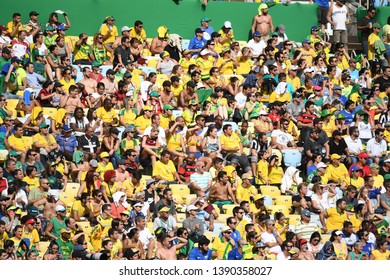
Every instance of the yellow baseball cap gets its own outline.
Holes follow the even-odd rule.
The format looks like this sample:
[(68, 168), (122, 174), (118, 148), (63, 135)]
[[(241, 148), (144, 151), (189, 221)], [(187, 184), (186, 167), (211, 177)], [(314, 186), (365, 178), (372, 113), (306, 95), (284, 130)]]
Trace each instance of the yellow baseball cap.
[(332, 154), (331, 156), (331, 160), (338, 159), (342, 158), (341, 157), (340, 155), (336, 154)]
[(109, 153), (107, 152), (102, 152), (100, 155), (101, 158), (110, 157)]

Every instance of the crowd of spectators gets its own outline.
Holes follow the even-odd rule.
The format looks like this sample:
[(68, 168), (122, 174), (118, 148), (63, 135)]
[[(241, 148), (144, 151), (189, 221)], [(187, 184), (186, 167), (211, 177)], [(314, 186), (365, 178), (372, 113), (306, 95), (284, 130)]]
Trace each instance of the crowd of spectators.
[[(289, 27), (280, 24), (275, 27), (267, 4), (261, 3), (251, 25), (252, 38), (247, 42), (236, 40), (232, 23), (226, 20), (221, 28), (214, 30), (211, 15), (194, 24), (194, 35), (185, 45), (182, 36), (169, 32), (176, 27), (161, 26), (148, 37), (142, 21), (136, 20), (133, 27), (115, 25), (115, 16), (107, 16), (95, 35), (83, 33), (77, 37), (71, 36), (71, 16), (59, 10), (50, 14), (47, 23), (43, 23), (39, 13), (33, 10), (26, 18), (15, 11), (10, 22), (0, 26), (0, 82), (2, 90), (0, 97), (0, 156), (3, 166), (0, 171), (0, 260), (120, 259), (259, 260), (390, 260), (390, 176), (390, 113), (388, 100), (390, 93), (389, 41), (390, 25), (380, 26), (375, 20), (376, 8), (368, 7), (366, 16), (357, 26), (362, 31), (363, 53), (351, 59), (345, 37), (349, 14), (344, 2), (338, 0), (319, 7), (319, 24), (307, 30), (308, 35), (298, 43), (288, 38)], [(333, 41), (329, 41), (323, 29), (329, 21), (334, 29)]]

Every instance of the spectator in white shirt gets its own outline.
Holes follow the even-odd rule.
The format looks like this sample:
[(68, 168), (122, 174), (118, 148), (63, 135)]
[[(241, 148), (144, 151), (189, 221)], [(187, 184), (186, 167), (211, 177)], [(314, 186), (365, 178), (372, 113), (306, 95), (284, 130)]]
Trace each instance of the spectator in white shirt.
[(374, 160), (378, 165), (383, 165), (384, 157), (386, 156), (387, 152), (387, 144), (385, 140), (383, 139), (384, 135), (384, 129), (378, 128), (375, 132), (375, 138), (370, 139), (367, 143), (366, 151), (370, 159), (367, 159), (367, 165), (370, 165)]
[(253, 39), (252, 39), (248, 42), (247, 47), (251, 49), (252, 53), (252, 58), (258, 58), (258, 56), (262, 53), (264, 48), (266, 47), (266, 43), (262, 40), (261, 39), (261, 35), (259, 31), (255, 31), (253, 35)]
[(359, 131), (357, 127), (356, 126), (352, 126), (351, 128), (350, 126), (349, 132), (350, 136), (344, 138), (345, 142), (347, 145), (352, 163), (353, 164), (354, 164), (358, 161), (357, 156), (357, 155), (363, 151), (363, 147), (361, 139), (359, 137)]

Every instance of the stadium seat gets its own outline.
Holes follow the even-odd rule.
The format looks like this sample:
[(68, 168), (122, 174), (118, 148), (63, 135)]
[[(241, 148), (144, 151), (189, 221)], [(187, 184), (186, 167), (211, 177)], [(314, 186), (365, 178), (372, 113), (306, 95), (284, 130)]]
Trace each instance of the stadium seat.
[(271, 197), (272, 196), (266, 195), (265, 194), (264, 201), (264, 205), (267, 206), (273, 205), (273, 201)]
[(267, 210), (268, 210), (270, 215), (273, 215), (277, 212), (281, 212), (287, 217), (289, 215), (289, 211), (287, 207), (284, 205), (270, 205), (272, 206), (267, 206)]
[(216, 220), (220, 222), (225, 224), (226, 226), (226, 222), (229, 217), (232, 217), (232, 215), (226, 214), (219, 214), (218, 218)]
[(275, 186), (260, 186), (260, 188), (261, 194), (270, 196), (272, 198), (276, 197), (281, 195), (281, 193), (280, 189)]
[(288, 216), (289, 220), (289, 224), (292, 226), (294, 226), (300, 222), (301, 218), (301, 216), (299, 215), (292, 214)]
[(55, 117), (57, 113), (57, 108), (45, 107), (41, 108), (43, 109), (43, 115), (44, 115), (48, 117), (55, 118)]
[(147, 222), (146, 224), (146, 228), (150, 230), (149, 231), (153, 234), (154, 234), (154, 223), (152, 222)]
[(78, 183), (74, 183), (68, 182), (64, 190), (65, 193), (69, 195), (72, 195), (74, 197), (76, 196), (78, 191), (80, 187), (80, 184)]
[(183, 222), (186, 218), (186, 214), (184, 213), (177, 213), (177, 222), (183, 223)]
[(210, 240), (211, 244), (215, 239), (219, 237), (219, 233), (207, 231), (205, 233), (204, 231), (204, 236), (205, 236)]
[(40, 241), (39, 244), (39, 259), (41, 259), (42, 260), (44, 256), (47, 251), (50, 244), (50, 241)]
[(17, 112), (16, 107), (19, 101), (18, 99), (7, 99), (6, 101), (7, 103), (6, 108), (11, 111), (12, 111), (12, 118), (16, 118), (17, 116)]
[(243, 47), (246, 47), (247, 43), (246, 41), (237, 41), (239, 44), (241, 50)]
[(173, 194), (179, 194), (183, 196), (186, 195), (190, 194), (190, 190), (187, 185), (183, 184), (170, 184), (169, 187), (172, 191)]
[(150, 58), (147, 60), (147, 66), (152, 67), (156, 69), (157, 65), (158, 59), (154, 57)]
[(273, 198), (274, 205), (284, 205), (289, 208), (290, 207), (292, 206), (292, 196), (285, 195), (281, 195)]
[(196, 198), (196, 195), (194, 194), (189, 194), (184, 197), (182, 198), (185, 200), (185, 204), (188, 205), (192, 202), (190, 201)]
[(224, 210), (224, 214), (227, 214), (233, 216), (233, 208), (238, 206), (240, 205), (236, 205), (232, 204), (234, 205), (223, 205), (222, 208)]
[(190, 40), (186, 39), (183, 39), (182, 42), (182, 48), (183, 50), (187, 50), (189, 46)]
[(319, 215), (315, 214), (312, 214), (311, 217), (311, 222), (313, 222), (317, 224), (321, 229), (322, 227), (322, 225), (320, 221)]
[(82, 222), (78, 222), (76, 223), (79, 227), (85, 234), (86, 237), (89, 236), (92, 231), (92, 227), (91, 227), (89, 222), (88, 221), (84, 221)]
[(321, 237), (322, 240), (320, 241), (323, 243), (325, 243), (327, 240), (328, 242), (331, 236), (331, 234), (322, 234)]
[(180, 203), (181, 204), (186, 202), (183, 200), (183, 195), (181, 194), (173, 194), (173, 198), (176, 203)]
[(139, 66), (138, 69), (142, 71), (147, 75), (149, 75), (149, 73), (157, 73), (157, 71), (154, 67), (144, 66)]
[(293, 149), (291, 149), (286, 150), (282, 150), (284, 165), (287, 167), (291, 166), (295, 167), (299, 167), (301, 164), (302, 158), (302, 154), (299, 150)]
[(68, 203), (72, 203), (76, 200), (75, 199), (74, 195), (68, 194), (64, 192), (60, 194), (60, 200), (66, 205), (70, 204)]
[(168, 76), (164, 74), (157, 74), (157, 76), (156, 85), (161, 88), (162, 88), (163, 83), (168, 80), (168, 81), (170, 80)]

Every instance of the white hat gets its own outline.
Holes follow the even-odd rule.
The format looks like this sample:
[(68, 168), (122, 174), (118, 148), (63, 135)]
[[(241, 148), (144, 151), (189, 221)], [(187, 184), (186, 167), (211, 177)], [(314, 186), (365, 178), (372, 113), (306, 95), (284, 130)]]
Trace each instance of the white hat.
[(308, 99), (315, 98), (317, 96), (315, 94), (311, 94), (308, 98)]
[(210, 51), (207, 49), (203, 49), (200, 53), (200, 55), (205, 55), (210, 54)]
[(205, 88), (205, 85), (201, 82), (197, 83), (196, 89), (197, 88), (198, 89)]
[(54, 189), (50, 189), (48, 192), (48, 195), (53, 196), (56, 201), (58, 201), (60, 197), (58, 190)]
[(143, 203), (139, 202), (137, 202), (137, 203), (132, 206), (134, 207), (138, 207), (136, 206), (143, 207)]
[(317, 164), (317, 169), (320, 168), (327, 168), (327, 165), (325, 163), (321, 162)]
[(232, 231), (230, 227), (229, 226), (225, 226), (221, 228), (221, 232), (223, 233), (228, 231)]
[(194, 205), (191, 205), (187, 206), (187, 207), (186, 211), (189, 212), (193, 210), (198, 210), (198, 208)]
[(61, 205), (57, 205), (55, 208), (56, 213), (57, 212), (61, 212), (66, 211), (66, 208), (65, 207)]
[(390, 162), (390, 158), (389, 158), (385, 160), (383, 161), (385, 162)]
[(334, 233), (337, 235), (341, 235), (344, 233), (340, 230), (338, 230)]
[(124, 26), (121, 28), (121, 32), (128, 31), (130, 31), (130, 28), (128, 26)]
[(224, 23), (224, 27), (227, 28), (232, 28), (231, 22), (229, 21), (225, 21)]
[(259, 113), (260, 117), (262, 115), (268, 115), (268, 114), (265, 110), (261, 110)]
[(311, 67), (307, 68), (302, 72), (306, 73), (309, 73), (314, 72), (314, 69)]
[(288, 70), (297, 70), (299, 67), (296, 65), (293, 65), (289, 66)]

